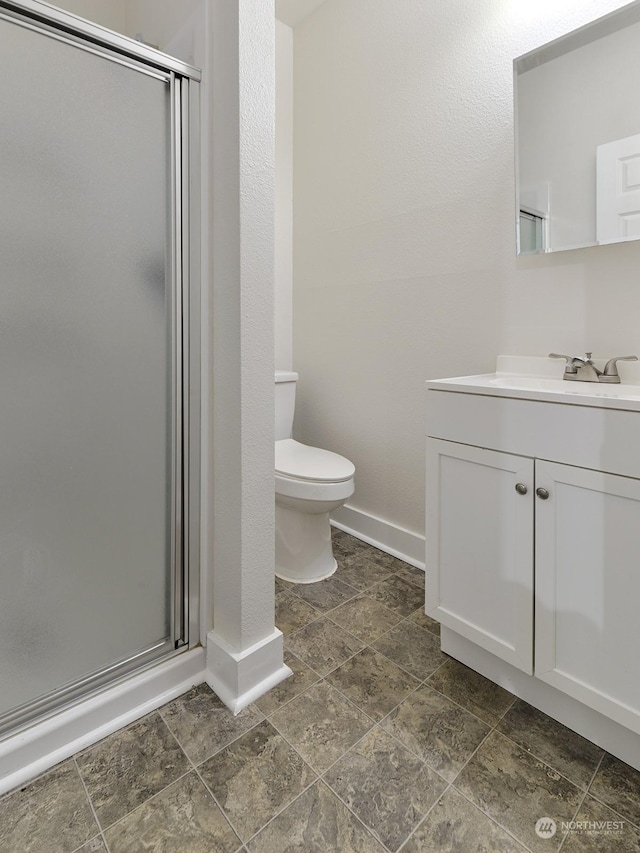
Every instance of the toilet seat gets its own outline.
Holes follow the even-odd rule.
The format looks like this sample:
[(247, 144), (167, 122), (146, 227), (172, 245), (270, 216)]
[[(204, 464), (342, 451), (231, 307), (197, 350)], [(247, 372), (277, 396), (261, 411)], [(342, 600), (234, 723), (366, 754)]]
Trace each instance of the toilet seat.
[(330, 502), (346, 500), (353, 494), (355, 467), (348, 459), (330, 451), (301, 444), (291, 439), (275, 441), (275, 490), (277, 496), (313, 502), (321, 501)]
[(346, 458), (330, 451), (302, 444), (292, 439), (284, 439), (275, 442), (275, 467), (276, 475), (290, 479), (313, 483), (340, 483), (348, 481), (354, 476), (355, 466)]

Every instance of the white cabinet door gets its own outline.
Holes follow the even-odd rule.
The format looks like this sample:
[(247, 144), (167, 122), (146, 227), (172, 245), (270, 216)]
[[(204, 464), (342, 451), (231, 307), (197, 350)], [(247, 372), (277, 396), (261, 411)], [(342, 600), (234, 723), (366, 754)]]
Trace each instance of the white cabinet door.
[(433, 618), (506, 661), (531, 675), (533, 666), (533, 511), (534, 467), (531, 459), (435, 439), (427, 439), (427, 514), (426, 611)]
[(554, 463), (536, 462), (536, 486), (548, 490), (549, 499), (535, 501), (536, 526), (535, 675), (623, 725), (640, 733), (640, 481)]

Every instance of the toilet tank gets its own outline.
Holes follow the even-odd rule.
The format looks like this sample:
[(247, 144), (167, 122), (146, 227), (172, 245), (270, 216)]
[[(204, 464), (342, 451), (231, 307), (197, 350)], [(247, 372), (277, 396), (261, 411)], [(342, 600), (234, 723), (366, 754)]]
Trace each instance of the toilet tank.
[(292, 371), (275, 370), (275, 440), (291, 438), (292, 432), (295, 404), (296, 381), (298, 380), (298, 374)]

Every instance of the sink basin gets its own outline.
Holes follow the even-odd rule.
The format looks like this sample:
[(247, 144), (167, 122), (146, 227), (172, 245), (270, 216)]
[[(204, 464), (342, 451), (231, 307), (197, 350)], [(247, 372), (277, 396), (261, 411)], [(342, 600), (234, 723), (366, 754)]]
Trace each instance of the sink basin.
[(426, 384), (431, 390), (454, 391), (504, 397), (513, 397), (559, 403), (607, 408), (615, 408), (640, 411), (640, 363), (632, 365), (633, 371), (626, 365), (627, 378), (633, 380), (615, 384), (563, 380), (563, 365), (545, 358), (529, 357), (499, 356), (496, 373), (482, 374), (430, 381)]

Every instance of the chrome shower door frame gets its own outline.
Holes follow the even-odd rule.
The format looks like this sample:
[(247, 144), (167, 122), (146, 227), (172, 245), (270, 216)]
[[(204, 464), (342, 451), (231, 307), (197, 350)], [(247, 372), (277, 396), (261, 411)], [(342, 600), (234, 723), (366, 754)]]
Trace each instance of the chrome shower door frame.
[(0, 717), (0, 739), (10, 735), (130, 676), (199, 644), (200, 470), (200, 131), (199, 102), (201, 73), (198, 69), (140, 43), (36, 0), (0, 0), (0, 18), (164, 81), (169, 85), (171, 105), (170, 149), (171, 169), (171, 206), (169, 246), (166, 268), (169, 273), (171, 336), (171, 576), (170, 635), (167, 640), (136, 653), (78, 681), (63, 686)]

